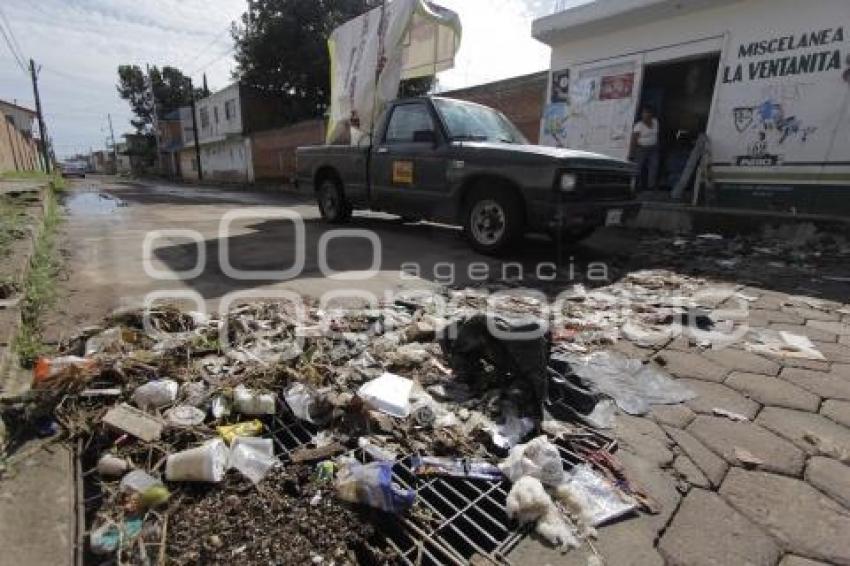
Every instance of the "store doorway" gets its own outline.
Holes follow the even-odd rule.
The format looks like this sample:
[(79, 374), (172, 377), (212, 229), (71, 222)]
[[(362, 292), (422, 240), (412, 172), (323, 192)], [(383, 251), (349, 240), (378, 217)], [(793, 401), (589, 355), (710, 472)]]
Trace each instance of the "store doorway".
[[(651, 108), (659, 121), (659, 167), (657, 187), (665, 193), (675, 187), (682, 176), (689, 157), (701, 133), (706, 133), (720, 61), (720, 52), (644, 66), (643, 86), (635, 120), (640, 120), (641, 110), (645, 107)], [(648, 187), (647, 171), (643, 170), (640, 187)]]

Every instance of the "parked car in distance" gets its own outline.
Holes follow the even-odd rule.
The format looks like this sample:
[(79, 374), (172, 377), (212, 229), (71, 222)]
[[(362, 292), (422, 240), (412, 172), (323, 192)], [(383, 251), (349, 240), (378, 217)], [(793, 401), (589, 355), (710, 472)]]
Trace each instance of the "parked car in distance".
[(482, 253), (497, 254), (528, 232), (543, 232), (573, 240), (581, 239), (605, 224), (619, 224), (639, 208), (634, 192), (635, 167), (629, 162), (588, 152), (532, 145), (502, 113), (480, 104), (440, 97), (423, 97), (393, 101), (376, 123), (374, 138), (360, 145), (303, 146), (297, 149), (296, 184), (302, 191), (315, 193), (323, 219), (335, 224), (348, 220), (355, 209), (383, 211), (414, 219), (462, 225), (472, 246)]
[(87, 170), (87, 165), (83, 162), (67, 161), (61, 163), (60, 166), (61, 173), (63, 177), (76, 177), (85, 178)]

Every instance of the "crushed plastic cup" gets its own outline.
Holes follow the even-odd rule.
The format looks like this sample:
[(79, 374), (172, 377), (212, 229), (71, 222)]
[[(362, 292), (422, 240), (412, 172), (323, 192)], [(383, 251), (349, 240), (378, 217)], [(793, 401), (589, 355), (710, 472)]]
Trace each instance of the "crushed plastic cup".
[(195, 407), (187, 405), (178, 405), (166, 411), (164, 414), (166, 421), (170, 426), (178, 428), (198, 426), (202, 424), (206, 417), (205, 411)]
[(270, 393), (263, 393), (249, 389), (242, 385), (238, 385), (234, 390), (233, 395), (233, 404), (236, 411), (244, 415), (271, 415), (275, 414), (275, 396)]
[(99, 474), (103, 477), (121, 477), (130, 470), (131, 464), (128, 460), (112, 454), (104, 454), (98, 461), (96, 468)]
[(170, 455), (166, 461), (165, 475), (167, 480), (172, 481), (219, 482), (223, 480), (226, 472), (228, 461), (228, 450), (224, 442), (220, 439), (213, 439), (200, 446)]
[(163, 484), (160, 480), (152, 476), (143, 470), (133, 470), (126, 474), (122, 479), (119, 485), (123, 491), (130, 491), (141, 494), (153, 487), (163, 486)]
[(408, 417), (410, 413), (410, 396), (413, 385), (412, 380), (390, 373), (386, 372), (379, 377), (363, 385), (358, 391), (358, 396), (375, 409), (395, 417), (402, 418)]
[(274, 455), (273, 443), (271, 439), (242, 437), (235, 439), (231, 448), (229, 460), (229, 467), (237, 470), (250, 480), (256, 485), (260, 483), (268, 473), (279, 461)]
[(179, 386), (177, 382), (169, 379), (162, 379), (149, 382), (139, 387), (133, 392), (132, 399), (135, 404), (140, 408), (145, 409), (155, 409), (170, 405), (174, 403), (177, 397)]

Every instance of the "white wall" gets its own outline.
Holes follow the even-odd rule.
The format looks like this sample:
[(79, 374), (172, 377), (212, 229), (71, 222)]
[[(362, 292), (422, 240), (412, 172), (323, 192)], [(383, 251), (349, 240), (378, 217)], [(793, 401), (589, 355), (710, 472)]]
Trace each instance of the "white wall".
[[(845, 0), (745, 0), (602, 33), (553, 45), (551, 70), (570, 69), (572, 81), (583, 73), (610, 65), (634, 64), (637, 70), (634, 96), (628, 109), (625, 103), (598, 108), (585, 126), (574, 115), (566, 118), (563, 131), (582, 149), (581, 141), (596, 149), (604, 135), (619, 136), (620, 122), (633, 117), (643, 65), (697, 54), (722, 51), (722, 59), (708, 131), (711, 142), (715, 176), (719, 181), (781, 183), (791, 177), (802, 183), (850, 183), (850, 167), (839, 163), (850, 163), (850, 4)], [(770, 76), (761, 72), (773, 60), (810, 55), (825, 51), (828, 63), (816, 72)], [(827, 45), (790, 48), (789, 36), (798, 44), (803, 35), (822, 33), (831, 40)], [(777, 49), (783, 41), (784, 51), (741, 57), (741, 46), (762, 42)], [(829, 68), (837, 53), (841, 68)], [(600, 130), (592, 135), (579, 135), (588, 128)], [(625, 156), (623, 147), (608, 152)], [(741, 68), (740, 80), (734, 80), (739, 64)]]
[[(243, 129), (240, 97), (238, 84), (233, 84), (226, 88), (196, 102), (197, 123), (200, 143), (222, 140), (227, 136), (241, 134)], [(225, 106), (228, 102), (232, 102), (231, 107), (234, 111), (229, 118), (226, 114)], [(201, 120), (205, 113), (208, 120)]]
[(204, 179), (250, 183), (254, 181), (253, 162), (251, 156), (250, 140), (246, 138), (238, 138), (223, 141), (201, 144), (201, 162)]

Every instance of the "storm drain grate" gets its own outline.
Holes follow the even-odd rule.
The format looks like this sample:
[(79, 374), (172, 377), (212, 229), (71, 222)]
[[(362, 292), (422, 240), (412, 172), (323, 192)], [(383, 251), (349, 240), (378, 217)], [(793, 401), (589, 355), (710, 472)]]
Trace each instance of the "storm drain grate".
[[(393, 480), (406, 489), (414, 489), (417, 495), (417, 505), (403, 517), (374, 514), (376, 525), (384, 541), (397, 555), (398, 563), (410, 565), (465, 565), (474, 557), (497, 564), (510, 564), (507, 555), (527, 533), (506, 515), (506, 500), (510, 487), (509, 482), (437, 477), (418, 478), (413, 470), (413, 454), (407, 454), (397, 459), (393, 469)], [(85, 446), (79, 442), (77, 453), (77, 481), (78, 543), (76, 559), (79, 565), (94, 562), (95, 558), (86, 553), (85, 534), (91, 527), (103, 499), (103, 493), (95, 470), (97, 454), (108, 447), (102, 435), (96, 435), (94, 440)], [(314, 441), (319, 431), (312, 425), (296, 419), (284, 409), (282, 413), (263, 419), (276, 447), (276, 453), (284, 463), (291, 461), (291, 453)], [(567, 469), (586, 460), (578, 452), (613, 451), (617, 445), (614, 440), (594, 430), (584, 428), (568, 440), (555, 440)], [(146, 462), (149, 470), (166, 456), (151, 449)], [(352, 456), (365, 463), (372, 459), (364, 450), (351, 451)], [(159, 552), (159, 544), (146, 545), (150, 556)]]

